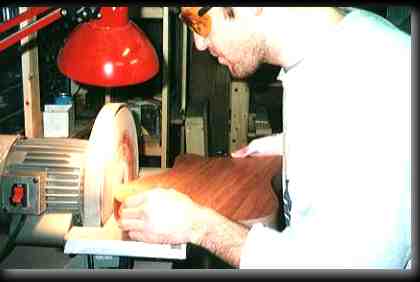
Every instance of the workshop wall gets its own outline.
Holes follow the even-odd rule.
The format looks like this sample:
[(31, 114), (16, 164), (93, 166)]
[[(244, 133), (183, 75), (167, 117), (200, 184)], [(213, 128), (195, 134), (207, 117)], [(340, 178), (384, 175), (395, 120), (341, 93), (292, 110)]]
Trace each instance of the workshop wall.
[[(19, 48), (17, 44), (3, 51), (0, 55), (0, 134), (10, 134), (21, 131), (23, 127), (23, 120), (22, 97), (23, 93), (22, 86), (22, 82), (21, 59), (19, 55)], [(18, 14), (18, 7), (0, 7), (0, 23), (4, 22), (14, 17)], [(3, 33), (0, 39), (3, 39), (12, 33), (17, 31), (17, 27)]]
[(211, 156), (227, 153), (229, 142), (228, 138), (229, 130), (229, 109), (230, 89), (231, 77), (228, 68), (219, 64), (216, 59), (207, 52), (197, 51), (191, 39), (190, 44), (190, 55), (188, 85), (188, 101), (187, 106), (195, 104), (195, 100), (199, 100), (208, 99), (208, 153)]
[[(16, 44), (3, 51), (0, 55), (0, 64), (1, 68), (0, 79), (0, 133), (6, 134), (7, 133), (11, 134), (24, 133), (24, 126), (22, 77), (22, 69), (21, 56), (23, 52), (35, 46), (38, 46), (38, 51), (41, 111), (43, 110), (44, 104), (53, 102), (53, 97), (61, 92), (70, 93), (70, 80), (59, 72), (56, 62), (58, 52), (63, 45), (65, 39), (70, 31), (74, 28), (75, 24), (64, 20), (63, 18), (52, 24), (37, 32), (37, 39), (29, 42), (23, 46)], [(0, 23), (13, 18), (18, 14), (18, 7), (1, 7)], [(18, 30), (16, 26), (5, 33), (1, 38), (5, 38), (9, 34)]]
[(58, 70), (57, 61), (57, 56), (59, 51), (64, 45), (65, 40), (76, 25), (77, 24), (63, 18), (37, 32), (38, 55), (39, 65), (40, 87), (42, 106), (46, 103), (54, 103), (54, 97), (60, 93), (65, 92), (63, 93), (71, 94), (71, 84), (70, 79), (65, 76)]

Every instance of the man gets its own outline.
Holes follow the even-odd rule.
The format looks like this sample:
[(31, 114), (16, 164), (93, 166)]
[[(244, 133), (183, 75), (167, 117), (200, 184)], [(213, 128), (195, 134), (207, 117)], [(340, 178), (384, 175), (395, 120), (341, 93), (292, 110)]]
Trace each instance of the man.
[(249, 76), (263, 63), (282, 66), (280, 77), (284, 87), (283, 113), (284, 125), (283, 134), (257, 139), (244, 148), (232, 154), (233, 158), (264, 154), (284, 154), (284, 195), (287, 226), (282, 233), (256, 223), (251, 229), (231, 221), (212, 210), (198, 205), (187, 196), (173, 190), (156, 189), (130, 197), (124, 204), (120, 225), (132, 239), (155, 243), (194, 243), (207, 249), (234, 266), (242, 268), (404, 268), (411, 257), (410, 133), (411, 117), (410, 112), (411, 76), (410, 37), (379, 16), (364, 10), (308, 7), (229, 7), (182, 8), (181, 19), (193, 29), (195, 45), (199, 50), (207, 50), (229, 69), (233, 76), (240, 78)]

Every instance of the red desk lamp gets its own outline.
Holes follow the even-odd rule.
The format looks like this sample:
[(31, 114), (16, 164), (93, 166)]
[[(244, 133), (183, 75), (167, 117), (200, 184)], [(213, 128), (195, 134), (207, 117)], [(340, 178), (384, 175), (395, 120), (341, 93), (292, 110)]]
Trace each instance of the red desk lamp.
[[(71, 33), (58, 55), (57, 61), (59, 70), (65, 75), (73, 80), (81, 83), (104, 87), (125, 86), (144, 82), (156, 75), (159, 69), (159, 61), (155, 50), (144, 32), (128, 18), (128, 7), (101, 7), (100, 12), (101, 17), (78, 25)], [(50, 13), (22, 30), (0, 41), (0, 51), (14, 44), (24, 37), (48, 25), (62, 17), (61, 9), (55, 9)], [(45, 7), (30, 8), (24, 13), (0, 25), (0, 33), (24, 21), (33, 18), (51, 8)]]

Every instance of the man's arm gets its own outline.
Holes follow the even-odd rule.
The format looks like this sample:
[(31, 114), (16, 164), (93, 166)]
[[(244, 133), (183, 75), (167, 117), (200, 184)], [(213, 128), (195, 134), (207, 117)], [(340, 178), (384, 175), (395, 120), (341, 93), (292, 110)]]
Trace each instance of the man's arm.
[(248, 227), (232, 221), (212, 210), (204, 207), (201, 211), (201, 217), (194, 225), (192, 229), (190, 240), (191, 243), (198, 245), (208, 250), (233, 266), (239, 267), (242, 248), (243, 248), (249, 229)]
[(235, 267), (239, 266), (242, 248), (245, 242), (249, 229), (246, 227), (232, 221), (213, 210), (199, 205), (191, 200), (188, 196), (173, 189), (165, 189), (157, 188), (145, 192), (137, 194), (126, 199), (122, 207), (119, 224), (122, 229), (126, 231), (131, 239), (151, 243), (174, 244), (187, 243), (189, 242), (200, 246), (207, 249)]

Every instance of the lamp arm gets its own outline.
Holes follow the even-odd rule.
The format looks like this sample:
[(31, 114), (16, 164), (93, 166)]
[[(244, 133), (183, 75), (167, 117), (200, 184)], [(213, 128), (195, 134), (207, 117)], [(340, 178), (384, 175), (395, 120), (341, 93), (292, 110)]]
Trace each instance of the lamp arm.
[[(13, 45), (25, 37), (35, 32), (56, 21), (62, 17), (61, 10), (59, 7), (51, 12), (40, 19), (30, 24), (23, 29), (21, 29), (0, 41), (0, 52), (9, 47)], [(25, 12), (10, 20), (0, 25), (0, 31), (4, 31), (9, 29), (19, 24), (24, 21), (34, 17), (44, 12), (51, 8), (47, 7), (39, 7), (35, 8), (30, 8)]]
[(30, 8), (26, 11), (23, 13), (16, 16), (0, 25), (0, 33), (1, 33), (15, 26), (19, 23), (23, 22), (22, 21), (31, 19), (36, 16), (50, 9), (50, 7), (37, 7), (33, 8)]
[[(100, 7), (78, 7), (76, 8), (56, 8), (41, 18), (33, 22), (24, 28), (19, 30), (0, 41), (0, 53), (4, 50), (21, 40), (23, 38), (41, 29), (58, 20), (63, 16), (68, 17), (80, 23), (80, 22), (100, 17)], [(17, 25), (26, 20), (32, 19), (32, 18), (53, 8), (54, 7), (35, 7), (29, 9), (23, 13), (1, 24), (0, 25), (0, 34), (5, 31)]]

